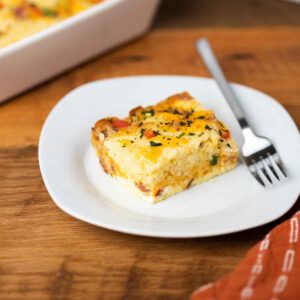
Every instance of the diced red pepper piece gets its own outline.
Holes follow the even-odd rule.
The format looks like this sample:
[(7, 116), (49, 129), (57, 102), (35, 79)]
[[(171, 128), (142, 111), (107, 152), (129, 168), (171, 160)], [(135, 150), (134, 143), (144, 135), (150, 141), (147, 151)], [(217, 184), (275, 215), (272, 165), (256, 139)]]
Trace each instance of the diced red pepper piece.
[(156, 135), (156, 134), (152, 129), (148, 129), (144, 132), (144, 136), (149, 139), (150, 138), (157, 136)]
[(30, 9), (31, 13), (32, 13), (36, 16), (41, 16), (42, 14), (41, 10), (36, 6), (34, 5), (30, 5)]
[(129, 127), (130, 125), (130, 123), (126, 121), (118, 119), (116, 119), (112, 121), (112, 125), (113, 127), (118, 129), (123, 128)]
[(230, 131), (228, 130), (222, 130), (221, 133), (221, 137), (225, 139), (229, 139), (230, 137)]

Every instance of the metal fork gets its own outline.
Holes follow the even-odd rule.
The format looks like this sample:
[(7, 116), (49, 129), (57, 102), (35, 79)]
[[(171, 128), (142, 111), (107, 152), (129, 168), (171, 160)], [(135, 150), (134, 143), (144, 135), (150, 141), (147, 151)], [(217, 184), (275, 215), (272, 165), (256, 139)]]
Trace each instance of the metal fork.
[(203, 38), (196, 41), (196, 47), (199, 54), (202, 58), (207, 68), (217, 83), (234, 114), (242, 130), (244, 141), (241, 152), (241, 156), (251, 173), (257, 180), (262, 185), (265, 187), (269, 184), (273, 184), (275, 181), (279, 181), (288, 176), (287, 175), (285, 168), (272, 142), (267, 138), (256, 135), (249, 125), (238, 99), (234, 91), (226, 79), (211, 48), (207, 39)]

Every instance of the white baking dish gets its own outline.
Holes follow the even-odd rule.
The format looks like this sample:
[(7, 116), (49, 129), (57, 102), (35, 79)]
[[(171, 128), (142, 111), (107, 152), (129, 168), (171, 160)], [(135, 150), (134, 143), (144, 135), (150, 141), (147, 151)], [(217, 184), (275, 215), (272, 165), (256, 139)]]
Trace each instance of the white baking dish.
[(105, 1), (89, 9), (33, 35), (1, 49), (0, 50), (0, 102), (10, 98), (23, 91), (86, 60), (111, 48), (145, 33), (149, 27), (154, 16), (159, 0), (105, 0)]

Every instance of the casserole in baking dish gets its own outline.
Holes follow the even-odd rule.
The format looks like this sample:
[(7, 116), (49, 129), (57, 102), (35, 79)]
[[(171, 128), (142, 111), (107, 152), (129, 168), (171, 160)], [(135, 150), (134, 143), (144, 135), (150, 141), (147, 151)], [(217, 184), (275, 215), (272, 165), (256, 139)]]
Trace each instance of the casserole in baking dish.
[(10, 98), (23, 91), (91, 58), (127, 41), (135, 38), (145, 33), (148, 29), (154, 16), (159, 0), (103, 0), (102, 2), (73, 16), (67, 18), (50, 26), (47, 25), (45, 29), (21, 39), (0, 49), (0, 102)]
[(54, 24), (78, 13), (104, 0), (0, 0), (0, 48), (8, 45), (25, 37), (40, 31)]

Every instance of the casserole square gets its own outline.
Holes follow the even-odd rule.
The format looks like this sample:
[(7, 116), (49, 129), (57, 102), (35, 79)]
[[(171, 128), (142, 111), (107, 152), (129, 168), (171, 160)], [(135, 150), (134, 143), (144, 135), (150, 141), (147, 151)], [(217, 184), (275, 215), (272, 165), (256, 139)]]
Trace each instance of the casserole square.
[(99, 120), (92, 129), (92, 142), (104, 171), (122, 182), (138, 196), (151, 203), (155, 203), (163, 200), (172, 195), (233, 169), (237, 165), (238, 157), (238, 146), (231, 136), (229, 129), (217, 119), (212, 111), (204, 109), (189, 93), (184, 92), (172, 96), (155, 105), (144, 108), (140, 106), (130, 110), (128, 117), (121, 119), (114, 117), (109, 117)]

